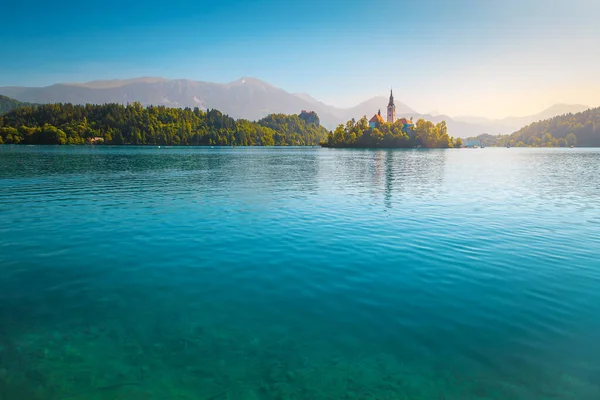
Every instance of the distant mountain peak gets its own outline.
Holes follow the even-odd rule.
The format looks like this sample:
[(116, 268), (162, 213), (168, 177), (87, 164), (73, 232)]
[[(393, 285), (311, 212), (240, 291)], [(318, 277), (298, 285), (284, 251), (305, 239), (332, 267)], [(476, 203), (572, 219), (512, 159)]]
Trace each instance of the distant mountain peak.
[[(387, 105), (389, 100), (387, 96), (381, 96), (373, 97), (363, 102), (362, 102), (351, 109), (362, 110), (363, 113), (368, 111), (371, 115), (375, 113), (380, 109), (385, 109)], [(395, 101), (396, 109), (396, 113), (399, 117), (404, 114), (418, 114), (415, 110), (409, 107), (405, 104), (397, 100)], [(362, 117), (361, 114), (358, 118)]]
[(560, 103), (551, 106), (536, 115), (545, 116), (543, 115), (548, 115), (552, 117), (558, 115), (572, 113), (576, 113), (584, 111), (590, 109), (590, 107), (586, 105), (578, 104), (570, 104)]
[(294, 93), (293, 95), (311, 104), (321, 104), (321, 102), (306, 93)]
[(257, 78), (251, 77), (242, 77), (226, 84), (227, 86), (248, 85), (255, 85), (269, 87), (273, 87), (272, 85), (268, 83)]
[(62, 85), (71, 86), (84, 87), (92, 89), (104, 89), (115, 88), (124, 86), (132, 84), (143, 83), (154, 83), (167, 81), (168, 79), (163, 78), (159, 77), (138, 77), (140, 78), (123, 79), (101, 80), (97, 80), (81, 83), (65, 83)]

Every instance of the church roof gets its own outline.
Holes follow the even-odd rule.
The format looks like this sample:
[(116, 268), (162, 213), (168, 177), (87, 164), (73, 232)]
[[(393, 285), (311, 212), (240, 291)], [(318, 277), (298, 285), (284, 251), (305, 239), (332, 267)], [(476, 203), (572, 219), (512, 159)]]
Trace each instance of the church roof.
[(401, 118), (396, 121), (398, 122), (405, 125), (409, 124), (413, 124), (414, 123), (406, 118)]
[(385, 122), (382, 116), (378, 113), (377, 113), (368, 121), (371, 122), (376, 122), (385, 123)]

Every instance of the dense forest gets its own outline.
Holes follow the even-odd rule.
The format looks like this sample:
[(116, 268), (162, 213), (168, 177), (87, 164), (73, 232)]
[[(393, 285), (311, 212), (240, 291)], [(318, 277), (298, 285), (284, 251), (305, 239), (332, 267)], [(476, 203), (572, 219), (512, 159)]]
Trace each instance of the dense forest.
[(8, 112), (12, 110), (23, 106), (31, 105), (33, 104), (21, 102), (11, 98), (1, 95), (0, 96), (0, 115), (1, 115)]
[(442, 121), (438, 125), (420, 118), (413, 127), (407, 128), (398, 121), (394, 123), (382, 123), (374, 128), (370, 127), (366, 117), (362, 117), (359, 121), (351, 120), (344, 125), (339, 125), (336, 130), (328, 135), (327, 142), (322, 145), (328, 147), (361, 148), (411, 148), (415, 147), (432, 148), (445, 148), (460, 147), (462, 143), (461, 139), (454, 139), (448, 135), (446, 123)]
[(272, 114), (258, 121), (236, 120), (216, 110), (184, 109), (155, 106), (144, 107), (139, 103), (124, 105), (116, 104), (94, 105), (51, 104), (20, 107), (0, 116), (0, 143), (11, 144), (83, 144), (90, 143), (148, 145), (237, 145), (241, 146), (300, 145), (317, 145), (326, 138), (328, 131), (318, 125), (318, 117), (311, 123), (297, 115)]
[(481, 135), (467, 140), (486, 146), (540, 147), (565, 147), (570, 146), (593, 147), (600, 146), (600, 108), (595, 108), (580, 113), (572, 114), (567, 114), (531, 124), (510, 135)]

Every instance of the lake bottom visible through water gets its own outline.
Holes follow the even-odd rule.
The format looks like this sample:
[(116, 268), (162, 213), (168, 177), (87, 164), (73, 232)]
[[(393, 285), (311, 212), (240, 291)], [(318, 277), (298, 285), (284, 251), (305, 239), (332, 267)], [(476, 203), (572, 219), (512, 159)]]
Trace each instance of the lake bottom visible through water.
[(600, 149), (346, 150), (306, 148), (199, 148), (0, 146), (0, 400), (151, 399), (205, 400), (336, 399), (563, 399), (592, 400), (600, 398), (600, 215)]

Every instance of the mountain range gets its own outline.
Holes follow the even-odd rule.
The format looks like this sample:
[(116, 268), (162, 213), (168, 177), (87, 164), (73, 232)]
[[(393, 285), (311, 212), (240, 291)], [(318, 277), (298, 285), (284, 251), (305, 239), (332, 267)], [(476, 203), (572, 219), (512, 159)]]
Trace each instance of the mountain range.
[(455, 120), (483, 126), (488, 128), (488, 134), (502, 134), (511, 133), (523, 127), (532, 123), (537, 122), (558, 116), (571, 113), (575, 114), (590, 109), (589, 106), (578, 104), (556, 104), (536, 114), (527, 116), (517, 117), (508, 117), (500, 119), (489, 119), (480, 117), (460, 116), (454, 117)]
[[(179, 79), (167, 79), (155, 77), (146, 77), (124, 80), (114, 80), (59, 84), (43, 87), (0, 87), (0, 95), (8, 96), (19, 101), (33, 103), (69, 103), (80, 104), (91, 103), (95, 104), (140, 102), (144, 105), (162, 105), (170, 107), (198, 107), (202, 109), (217, 109), (235, 118), (257, 120), (271, 113), (297, 114), (302, 110), (311, 110), (317, 112), (323, 126), (329, 129), (352, 118), (358, 119), (365, 115), (369, 118), (380, 109), (384, 112), (388, 102), (388, 96), (374, 97), (351, 108), (340, 108), (325, 104), (304, 93), (297, 94), (291, 93), (255, 78), (244, 78), (225, 84)], [(556, 105), (535, 115), (524, 117), (512, 117), (496, 120), (474, 117), (459, 117), (453, 118), (446, 115), (421, 114), (403, 103), (396, 100), (397, 115), (415, 120), (422, 117), (433, 122), (446, 121), (450, 135), (458, 137), (469, 137), (484, 133), (493, 134), (502, 134), (511, 133), (528, 124), (543, 119), (571, 112), (580, 112), (590, 107), (580, 105)]]

